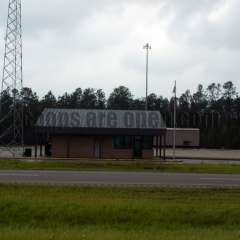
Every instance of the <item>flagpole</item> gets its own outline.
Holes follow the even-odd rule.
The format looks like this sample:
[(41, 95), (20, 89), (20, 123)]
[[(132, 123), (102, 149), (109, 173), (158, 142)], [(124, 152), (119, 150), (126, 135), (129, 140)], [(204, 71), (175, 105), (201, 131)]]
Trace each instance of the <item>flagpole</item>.
[(174, 93), (174, 122), (173, 137), (173, 159), (175, 162), (176, 158), (176, 94), (177, 88), (176, 90), (177, 86), (176, 82), (175, 80)]

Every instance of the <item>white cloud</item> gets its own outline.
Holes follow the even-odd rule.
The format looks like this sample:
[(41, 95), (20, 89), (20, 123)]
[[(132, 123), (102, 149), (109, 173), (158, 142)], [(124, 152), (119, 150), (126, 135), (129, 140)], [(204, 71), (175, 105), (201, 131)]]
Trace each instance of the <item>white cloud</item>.
[[(25, 85), (34, 88), (41, 96), (50, 89), (57, 94), (61, 94), (66, 91), (71, 91), (78, 87), (87, 87), (102, 88), (108, 93), (115, 87), (121, 84), (128, 86), (136, 96), (144, 96), (145, 80), (145, 54), (142, 48), (146, 42), (151, 43), (152, 49), (150, 56), (150, 90), (165, 96), (171, 95), (174, 80), (178, 80), (180, 93), (189, 88), (194, 91), (199, 83), (207, 85), (213, 82), (224, 82), (230, 80), (234, 81), (239, 89), (240, 85), (238, 79), (240, 72), (238, 65), (239, 60), (240, 34), (238, 24), (240, 19), (238, 12), (240, 2), (236, 0), (126, 0), (119, 1), (105, 0), (50, 0), (24, 0), (23, 5), (24, 45), (24, 75)], [(6, 21), (7, 1), (0, 1), (0, 56), (3, 56), (3, 44), (4, 30)]]

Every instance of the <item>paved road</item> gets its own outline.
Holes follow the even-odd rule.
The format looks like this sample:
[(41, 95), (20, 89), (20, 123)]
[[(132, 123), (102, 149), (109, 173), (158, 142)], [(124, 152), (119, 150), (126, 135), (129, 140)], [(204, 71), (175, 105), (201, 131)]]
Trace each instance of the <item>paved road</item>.
[(204, 174), (183, 174), (161, 173), (125, 172), (83, 172), (61, 171), (0, 171), (0, 183), (44, 184), (65, 185), (77, 185), (84, 186), (82, 185), (99, 186), (158, 186), (187, 187), (240, 187), (240, 175)]

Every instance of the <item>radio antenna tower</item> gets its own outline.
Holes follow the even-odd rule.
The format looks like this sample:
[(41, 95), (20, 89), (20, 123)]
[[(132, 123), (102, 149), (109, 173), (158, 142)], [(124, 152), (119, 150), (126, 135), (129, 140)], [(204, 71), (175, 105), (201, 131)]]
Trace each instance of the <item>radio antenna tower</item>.
[(23, 86), (22, 59), (22, 34), (21, 11), (21, 0), (9, 0), (8, 7), (8, 13), (7, 26), (5, 40), (5, 48), (3, 69), (2, 82), (1, 96), (0, 103), (0, 143), (4, 150), (10, 152), (14, 156), (15, 156), (21, 145), (22, 149), (24, 144), (23, 131), (23, 103), (21, 93)]

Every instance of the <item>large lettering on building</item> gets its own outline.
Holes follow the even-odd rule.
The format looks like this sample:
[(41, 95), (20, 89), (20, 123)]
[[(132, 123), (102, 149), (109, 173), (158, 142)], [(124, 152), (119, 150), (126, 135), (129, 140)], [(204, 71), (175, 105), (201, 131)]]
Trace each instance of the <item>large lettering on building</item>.
[(37, 125), (41, 127), (59, 127), (82, 128), (119, 128), (152, 129), (164, 128), (165, 124), (159, 111), (128, 111), (94, 110), (77, 110), (55, 109), (45, 109), (38, 121)]

